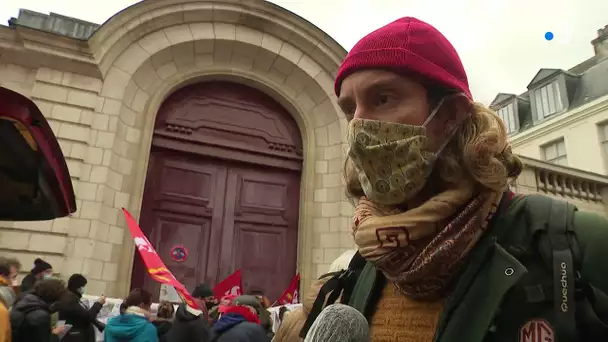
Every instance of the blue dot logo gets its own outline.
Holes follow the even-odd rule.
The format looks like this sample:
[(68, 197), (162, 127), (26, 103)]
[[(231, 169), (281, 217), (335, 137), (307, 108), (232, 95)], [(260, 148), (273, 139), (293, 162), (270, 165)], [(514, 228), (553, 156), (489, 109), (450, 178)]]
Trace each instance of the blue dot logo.
[(549, 41), (553, 40), (554, 36), (555, 35), (551, 32), (546, 32), (545, 34), (545, 38), (548, 42)]

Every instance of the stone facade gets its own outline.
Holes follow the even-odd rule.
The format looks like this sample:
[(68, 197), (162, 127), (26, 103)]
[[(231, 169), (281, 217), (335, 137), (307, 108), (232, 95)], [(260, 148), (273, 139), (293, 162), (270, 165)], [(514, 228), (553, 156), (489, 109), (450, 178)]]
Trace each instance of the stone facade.
[(129, 286), (133, 247), (120, 212), (120, 207), (126, 207), (137, 217), (140, 208), (155, 115), (163, 99), (176, 89), (186, 84), (208, 80), (227, 80), (243, 83), (262, 90), (272, 96), (291, 113), (302, 131), (305, 149), (305, 157), (302, 178), (299, 249), (299, 269), (305, 284), (325, 271), (329, 263), (345, 250), (353, 246), (348, 224), (352, 208), (343, 195), (341, 168), (343, 163), (345, 122), (338, 109), (333, 91), (333, 77), (345, 52), (335, 41), (309, 23), (272, 4), (259, 1), (245, 5), (237, 1), (211, 2), (166, 0), (142, 2), (116, 15), (95, 32), (86, 42), (18, 25), (11, 28), (0, 28), (1, 45), (0, 84), (32, 98), (47, 117), (62, 146), (74, 183), (79, 211), (71, 217), (51, 222), (19, 223), (4, 222), (0, 231), (1, 253), (17, 254), (25, 265), (30, 265), (37, 255), (48, 259), (63, 277), (79, 271), (90, 279), (89, 292), (118, 296), (124, 294)]
[(596, 100), (561, 115), (545, 121), (511, 137), (510, 141), (514, 152), (535, 159), (544, 159), (542, 146), (545, 146), (561, 139), (564, 141), (565, 149), (568, 166), (583, 170), (605, 175), (608, 174), (608, 159), (606, 138), (604, 131), (608, 121), (608, 94)]
[[(304, 162), (301, 185), (298, 266), (304, 287), (326, 270), (329, 264), (344, 251), (354, 246), (349, 227), (352, 207), (345, 197), (341, 171), (344, 160), (346, 123), (338, 108), (333, 90), (333, 78), (346, 51), (326, 34), (306, 21), (275, 5), (261, 1), (236, 1), (206, 2), (186, 0), (148, 0), (139, 3), (115, 15), (85, 41), (16, 24), (11, 27), (0, 27), (0, 86), (12, 89), (33, 99), (50, 122), (66, 157), (76, 192), (78, 211), (70, 217), (52, 221), (24, 223), (0, 222), (0, 254), (17, 255), (27, 269), (37, 256), (48, 260), (62, 277), (81, 272), (89, 279), (88, 292), (117, 297), (123, 296), (129, 289), (134, 248), (120, 211), (123, 206), (138, 217), (141, 204), (155, 117), (161, 103), (173, 91), (187, 84), (209, 80), (224, 80), (242, 83), (262, 90), (277, 100), (292, 114), (302, 132), (304, 151)], [(524, 177), (521, 186), (530, 191), (538, 191), (538, 184)], [(603, 211), (603, 201), (595, 199), (588, 201), (592, 210)]]

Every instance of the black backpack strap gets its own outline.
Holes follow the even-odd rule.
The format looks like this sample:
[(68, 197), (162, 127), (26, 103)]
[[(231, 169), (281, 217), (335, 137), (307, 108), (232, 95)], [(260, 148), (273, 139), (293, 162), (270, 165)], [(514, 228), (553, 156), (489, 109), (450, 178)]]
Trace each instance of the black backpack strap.
[(579, 277), (580, 261), (578, 248), (574, 234), (573, 219), (576, 207), (566, 202), (539, 195), (529, 195), (527, 199), (528, 210), (532, 217), (531, 223), (536, 230), (544, 230), (538, 235), (538, 252), (548, 268), (552, 270), (553, 298), (556, 328), (564, 338), (560, 341), (578, 341), (577, 335), (575, 304), (575, 292)]
[(366, 263), (365, 259), (357, 252), (351, 260), (347, 269), (340, 272), (336, 272), (321, 288), (309, 313), (302, 329), (299, 337), (304, 338), (317, 317), (325, 307), (335, 303), (338, 298), (342, 295), (341, 301), (347, 304), (349, 300), (360, 273)]

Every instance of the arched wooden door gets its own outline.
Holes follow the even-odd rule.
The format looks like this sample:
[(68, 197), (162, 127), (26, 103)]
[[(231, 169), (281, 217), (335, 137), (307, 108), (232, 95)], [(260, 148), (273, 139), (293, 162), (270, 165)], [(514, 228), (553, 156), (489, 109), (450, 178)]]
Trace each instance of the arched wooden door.
[[(296, 272), (297, 241), (300, 176), (302, 161), (302, 147), (301, 136), (295, 123), (288, 113), (269, 96), (257, 90), (242, 85), (226, 82), (196, 84), (180, 89), (165, 100), (156, 119), (152, 148), (146, 181), (140, 223), (144, 231), (169, 269), (190, 289), (202, 282), (214, 285), (237, 269), (242, 269), (244, 291), (263, 290), (273, 301), (280, 295)], [(161, 287), (148, 277), (140, 257), (136, 254), (131, 287), (145, 287), (157, 295)], [(188, 251), (186, 260), (172, 258), (171, 251), (180, 245)]]

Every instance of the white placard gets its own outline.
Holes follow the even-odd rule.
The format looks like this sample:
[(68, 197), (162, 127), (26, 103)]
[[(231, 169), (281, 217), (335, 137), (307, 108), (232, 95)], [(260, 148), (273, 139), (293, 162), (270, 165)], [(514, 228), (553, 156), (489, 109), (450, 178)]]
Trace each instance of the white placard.
[(174, 287), (166, 284), (161, 284), (160, 291), (159, 300), (162, 301), (167, 301), (173, 303), (181, 303), (182, 301), (180, 297)]
[[(106, 302), (100, 311), (97, 317), (98, 320), (106, 325), (110, 318), (120, 315), (120, 305), (123, 301), (123, 299), (113, 298), (106, 298)], [(98, 296), (83, 295), (82, 300), (83, 302), (88, 304), (89, 307), (96, 303)], [(158, 307), (159, 303), (152, 303), (150, 310), (151, 317), (155, 317), (157, 312)], [(104, 341), (103, 333), (96, 329), (96, 341), (99, 342)], [(177, 309), (178, 305), (174, 305), (175, 312)]]

